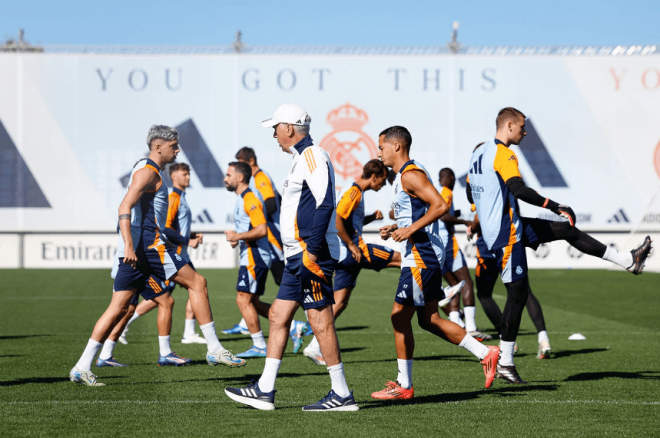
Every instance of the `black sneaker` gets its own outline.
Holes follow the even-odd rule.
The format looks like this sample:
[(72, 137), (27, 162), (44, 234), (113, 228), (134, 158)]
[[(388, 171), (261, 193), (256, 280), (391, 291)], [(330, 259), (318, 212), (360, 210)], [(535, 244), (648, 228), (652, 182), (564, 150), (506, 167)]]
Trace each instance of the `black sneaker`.
[(641, 274), (644, 267), (644, 264), (649, 253), (652, 248), (651, 244), (652, 242), (651, 237), (647, 235), (643, 243), (640, 247), (636, 249), (631, 251), (633, 259), (633, 263), (627, 270), (635, 275)]
[(332, 390), (325, 397), (318, 402), (311, 405), (304, 406), (302, 410), (307, 412), (322, 411), (356, 411), (360, 409), (354, 399), (352, 390), (346, 398), (341, 398)]
[(529, 382), (524, 381), (519, 375), (515, 366), (516, 365), (509, 366), (497, 365), (497, 373), (496, 377), (503, 379), (509, 383), (516, 384), (526, 384)]
[(225, 392), (228, 397), (237, 402), (248, 405), (260, 410), (275, 410), (274, 400), (275, 390), (265, 393), (260, 390), (257, 381), (253, 380), (246, 388), (234, 388), (230, 387), (225, 389)]

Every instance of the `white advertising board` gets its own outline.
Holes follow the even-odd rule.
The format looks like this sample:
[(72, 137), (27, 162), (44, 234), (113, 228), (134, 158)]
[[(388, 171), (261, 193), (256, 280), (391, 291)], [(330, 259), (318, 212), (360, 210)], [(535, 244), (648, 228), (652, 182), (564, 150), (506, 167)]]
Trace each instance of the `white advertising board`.
[[(592, 230), (628, 230), (640, 223), (645, 229), (660, 230), (660, 207), (648, 205), (660, 184), (660, 56), (598, 56), (390, 55), (372, 56), (295, 54), (269, 55), (190, 55), (38, 54), (4, 53), (0, 55), (0, 149), (6, 166), (0, 166), (0, 231), (114, 231), (118, 207), (125, 191), (125, 178), (136, 161), (147, 154), (146, 137), (150, 124), (161, 123), (178, 127), (181, 134), (181, 160), (192, 165), (192, 183), (187, 196), (194, 214), (194, 229), (202, 231), (222, 230), (233, 227), (231, 211), (235, 195), (224, 188), (223, 173), (239, 148), (246, 145), (255, 148), (259, 162), (281, 187), (291, 160), (276, 144), (271, 130), (259, 126), (281, 103), (298, 102), (312, 116), (311, 137), (330, 153), (336, 173), (338, 189), (359, 177), (362, 164), (375, 156), (378, 133), (393, 124), (408, 126), (413, 136), (411, 155), (422, 162), (435, 178), (441, 167), (453, 167), (458, 177), (465, 175), (473, 146), (494, 136), (494, 118), (501, 107), (515, 106), (528, 116), (528, 137), (515, 147), (524, 181), (541, 194), (575, 209), (579, 227)], [(389, 210), (390, 196), (387, 187), (379, 193), (367, 193), (367, 209)], [(469, 210), (459, 184), (454, 197), (457, 209)], [(547, 215), (543, 211), (523, 205), (523, 213), (528, 216)]]
[(16, 268), (20, 267), (20, 236), (15, 234), (0, 234), (0, 268)]

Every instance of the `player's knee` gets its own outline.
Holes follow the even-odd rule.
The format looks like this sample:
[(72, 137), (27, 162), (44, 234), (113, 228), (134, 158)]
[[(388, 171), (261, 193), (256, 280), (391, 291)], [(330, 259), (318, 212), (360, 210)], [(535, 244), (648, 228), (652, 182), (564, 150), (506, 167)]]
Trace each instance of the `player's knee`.
[(418, 314), (418, 321), (419, 325), (423, 330), (427, 331), (431, 331), (432, 323), (431, 318), (423, 312), (419, 313)]

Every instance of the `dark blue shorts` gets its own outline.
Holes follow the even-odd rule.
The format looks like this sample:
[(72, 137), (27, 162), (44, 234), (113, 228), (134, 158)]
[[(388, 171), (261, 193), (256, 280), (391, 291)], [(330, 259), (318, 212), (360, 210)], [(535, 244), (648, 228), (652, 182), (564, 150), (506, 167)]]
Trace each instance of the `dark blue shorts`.
[(164, 283), (188, 263), (176, 252), (176, 249), (163, 244), (150, 248), (140, 240), (136, 250), (137, 262), (135, 269), (131, 266), (123, 263), (123, 257), (119, 261), (118, 270), (115, 277), (113, 291), (135, 290), (142, 293), (149, 281), (152, 276), (155, 284), (158, 288), (164, 289), (168, 286)]
[(333, 259), (323, 260), (318, 260), (314, 264), (308, 257), (306, 251), (287, 258), (281, 284), (276, 298), (281, 300), (294, 301), (301, 303), (304, 309), (317, 308), (335, 303), (333, 289), (333, 276), (335, 268), (337, 262)]
[(366, 244), (366, 252), (363, 248), (363, 256), (359, 265), (349, 250), (345, 259), (338, 263), (334, 280), (334, 292), (346, 288), (354, 288), (361, 269), (369, 269), (377, 272), (386, 267), (392, 260), (394, 253), (392, 249), (381, 245), (373, 244)]
[(256, 266), (240, 266), (239, 271), (236, 289), (238, 291), (251, 293), (260, 296), (264, 294), (267, 276), (269, 268)]
[(446, 297), (442, 288), (442, 273), (440, 269), (426, 269), (406, 267), (402, 267), (400, 278), (396, 294), (395, 301), (401, 305), (422, 307), (434, 300), (440, 300)]

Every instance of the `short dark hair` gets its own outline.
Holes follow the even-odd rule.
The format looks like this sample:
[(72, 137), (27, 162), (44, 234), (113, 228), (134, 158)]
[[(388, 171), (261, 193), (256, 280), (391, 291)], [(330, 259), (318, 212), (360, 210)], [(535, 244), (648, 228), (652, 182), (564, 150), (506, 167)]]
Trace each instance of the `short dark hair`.
[(526, 118), (526, 116), (520, 111), (515, 108), (511, 107), (507, 107), (500, 110), (497, 116), (496, 121), (496, 129), (500, 129), (505, 123), (511, 120), (517, 122), (519, 117)]
[(190, 167), (188, 164), (184, 163), (174, 163), (169, 166), (169, 173), (170, 177), (176, 171), (177, 171), (181, 170), (190, 172)]
[(244, 162), (238, 161), (236, 162), (229, 162), (229, 166), (234, 168), (237, 172), (243, 176), (243, 183), (249, 184), (250, 180), (252, 176), (252, 171), (250, 165)]
[(257, 163), (257, 158), (254, 149), (251, 148), (247, 146), (244, 146), (236, 153), (235, 158), (242, 161), (249, 162), (250, 159), (254, 159), (255, 166)]
[(402, 126), (396, 126), (396, 125), (383, 130), (379, 135), (379, 137), (385, 135), (385, 141), (391, 142), (392, 140), (396, 140), (400, 142), (405, 149), (410, 150), (412, 142), (412, 137), (408, 129)]
[(486, 143), (484, 142), (480, 142), (482, 143), (477, 144), (473, 150), (473, 152), (477, 150), (478, 148), (484, 144)]
[(454, 176), (455, 178), (455, 175), (452, 169), (450, 168), (442, 168), (439, 172), (439, 179), (441, 179), (444, 177)]
[(363, 167), (363, 172), (361, 178), (365, 179), (369, 179), (374, 174), (382, 177), (387, 176), (387, 169), (380, 160), (376, 159), (372, 159), (366, 163)]

